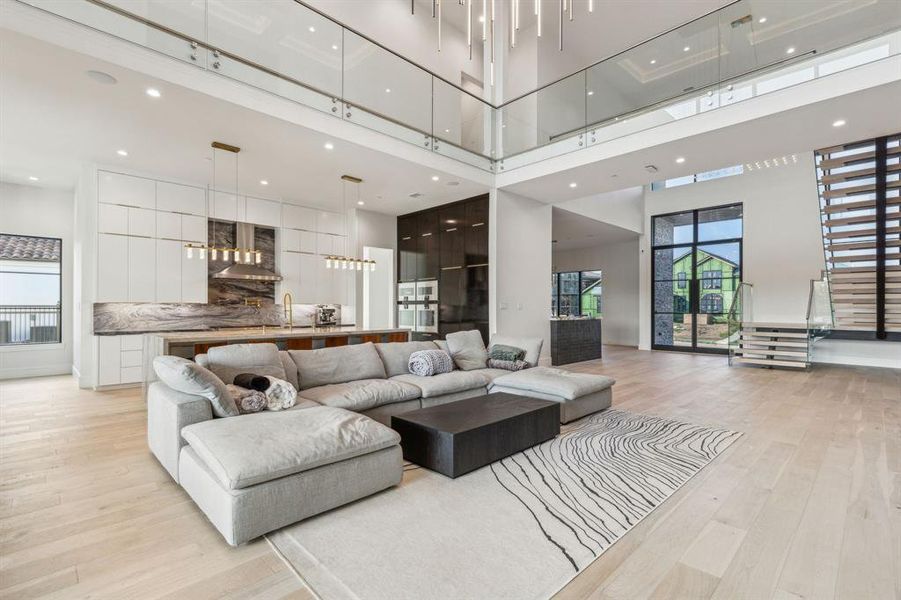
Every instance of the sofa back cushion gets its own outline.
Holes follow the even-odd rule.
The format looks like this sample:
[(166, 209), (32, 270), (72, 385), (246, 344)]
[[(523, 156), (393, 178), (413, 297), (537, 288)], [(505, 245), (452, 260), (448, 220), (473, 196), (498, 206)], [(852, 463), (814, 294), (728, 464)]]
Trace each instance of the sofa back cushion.
[(521, 349), (525, 351), (525, 355), (523, 359), (532, 367), (537, 367), (543, 343), (543, 339), (539, 337), (524, 337), (495, 334), (490, 341), (490, 346), (499, 345), (509, 346)]
[(480, 332), (477, 329), (446, 334), (447, 346), (457, 368), (465, 371), (487, 368), (488, 353)]
[(382, 343), (375, 344), (378, 353), (384, 365), (387, 377), (393, 377), (397, 375), (405, 374), (409, 373), (408, 365), (410, 356), (414, 352), (425, 350), (434, 350), (439, 348), (435, 342), (427, 341), (414, 341), (412, 342), (404, 342)]
[(155, 357), (153, 361), (153, 367), (160, 380), (170, 388), (182, 393), (203, 397), (209, 400), (214, 414), (219, 417), (237, 416), (239, 411), (224, 382), (214, 373), (196, 363), (180, 357), (164, 355)]
[(276, 345), (271, 343), (259, 343), (257, 344), (234, 344), (212, 347), (207, 351), (206, 362), (210, 370), (226, 383), (232, 383), (236, 375), (243, 373), (252, 373), (257, 375), (270, 376), (285, 380), (287, 376)]
[(285, 380), (292, 384), (296, 390), (300, 390), (299, 379), (296, 365), (291, 358), (287, 351), (279, 350), (279, 356), (285, 372)]
[(366, 379), (386, 379), (385, 369), (373, 342), (338, 347), (309, 350), (288, 350), (289, 354), (297, 366), (301, 390), (326, 385)]

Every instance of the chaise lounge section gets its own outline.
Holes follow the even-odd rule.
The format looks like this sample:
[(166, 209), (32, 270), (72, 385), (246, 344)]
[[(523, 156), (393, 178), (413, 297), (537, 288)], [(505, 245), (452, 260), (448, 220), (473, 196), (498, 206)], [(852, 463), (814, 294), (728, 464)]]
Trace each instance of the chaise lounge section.
[[(457, 361), (466, 367), (426, 378), (407, 371), (411, 353), (423, 350), (450, 349), (446, 342), (371, 343), (313, 350), (281, 351), (273, 344), (241, 344), (215, 347), (195, 358), (196, 364), (173, 357), (160, 357), (155, 367), (160, 379), (148, 387), (148, 440), (151, 451), (231, 545), (241, 544), (265, 533), (399, 484), (404, 470), (399, 435), (388, 426), (391, 416), (417, 409), (503, 391), (561, 402), (561, 422), (567, 422), (611, 406), (613, 379), (537, 367), (542, 341), (537, 339), (495, 336), (491, 342), (524, 348), (529, 368), (515, 372), (487, 367), (476, 348), (474, 361)], [(237, 374), (247, 372), (288, 380), (298, 391), (296, 405), (285, 411), (240, 415), (226, 400), (225, 382), (231, 382)]]

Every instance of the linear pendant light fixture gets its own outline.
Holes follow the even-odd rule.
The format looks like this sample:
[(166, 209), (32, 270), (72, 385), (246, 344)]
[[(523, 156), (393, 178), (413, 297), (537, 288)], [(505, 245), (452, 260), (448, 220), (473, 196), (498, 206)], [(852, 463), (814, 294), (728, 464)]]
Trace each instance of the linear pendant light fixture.
[[(375, 260), (344, 256), (332, 255), (324, 256), (326, 269), (344, 270), (352, 272), (357, 271), (375, 271), (376, 264)], [(360, 185), (363, 181), (362, 179), (354, 176), (345, 174), (341, 176), (343, 201), (345, 224), (345, 234), (348, 231), (347, 224), (348, 213), (347, 208), (347, 187), (349, 184), (354, 185), (356, 192), (356, 199), (358, 206), (360, 202)], [(355, 219), (355, 228), (357, 232), (354, 242), (357, 244), (359, 239), (358, 230), (358, 219)]]

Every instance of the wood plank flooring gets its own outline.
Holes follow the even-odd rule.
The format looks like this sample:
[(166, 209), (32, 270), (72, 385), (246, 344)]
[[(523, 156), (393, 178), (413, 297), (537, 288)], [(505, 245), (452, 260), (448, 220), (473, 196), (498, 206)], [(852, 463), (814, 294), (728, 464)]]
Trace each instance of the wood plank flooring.
[[(615, 599), (664, 598), (888, 599), (901, 600), (901, 370), (817, 366), (806, 373), (726, 366), (726, 358), (606, 347), (604, 360), (573, 365), (572, 370), (607, 374), (617, 378), (613, 404), (618, 408), (743, 431), (743, 438), (613, 546), (557, 595), (559, 599)], [(235, 549), (227, 546), (185, 495), (147, 451), (144, 406), (137, 389), (100, 393), (78, 389), (71, 376), (0, 382), (0, 598), (310, 598), (314, 597), (262, 539)]]

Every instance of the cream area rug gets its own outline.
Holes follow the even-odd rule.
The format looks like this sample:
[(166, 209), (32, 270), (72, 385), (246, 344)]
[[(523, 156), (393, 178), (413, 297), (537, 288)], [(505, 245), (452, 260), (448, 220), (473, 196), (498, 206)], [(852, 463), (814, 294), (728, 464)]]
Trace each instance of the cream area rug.
[(268, 539), (312, 589), (323, 599), (397, 600), (548, 599), (737, 439), (742, 434), (610, 409), (571, 424), (557, 438), (453, 480), (414, 465), (407, 465), (402, 483), (397, 487), (270, 534)]

